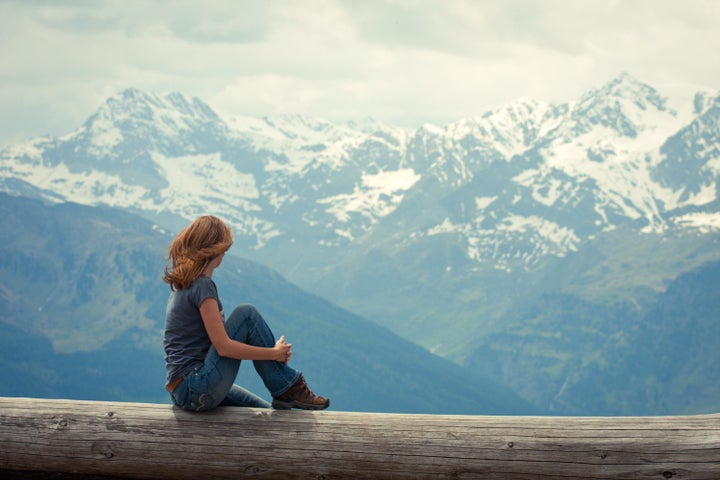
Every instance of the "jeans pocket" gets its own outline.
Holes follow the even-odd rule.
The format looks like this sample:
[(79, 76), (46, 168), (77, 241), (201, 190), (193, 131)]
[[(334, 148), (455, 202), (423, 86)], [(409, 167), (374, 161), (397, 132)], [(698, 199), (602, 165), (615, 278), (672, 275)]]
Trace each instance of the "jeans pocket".
[(193, 397), (193, 403), (191, 406), (195, 412), (199, 412), (206, 411), (215, 408), (216, 404), (213, 396), (205, 392), (200, 393)]
[(186, 410), (199, 412), (209, 410), (216, 406), (215, 401), (208, 388), (208, 380), (205, 376), (200, 374), (197, 369), (186, 376), (185, 398), (180, 406)]

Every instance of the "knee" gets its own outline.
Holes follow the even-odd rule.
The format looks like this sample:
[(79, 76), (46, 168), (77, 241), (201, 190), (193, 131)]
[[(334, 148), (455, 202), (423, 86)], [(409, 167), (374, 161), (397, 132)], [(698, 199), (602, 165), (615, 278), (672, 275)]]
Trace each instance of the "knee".
[(254, 345), (270, 347), (275, 343), (272, 332), (262, 316), (254, 306), (250, 305), (240, 305), (234, 309), (232, 313), (225, 323), (226, 329), (231, 338), (247, 343), (251, 343)]
[(252, 318), (260, 316), (259, 312), (256, 307), (250, 304), (242, 304), (235, 307), (230, 316), (230, 317), (247, 318)]
[(236, 307), (226, 321), (226, 326), (238, 326), (242, 325), (249, 326), (254, 326), (260, 323), (264, 322), (264, 320), (257, 309), (252, 305), (248, 304), (244, 304)]

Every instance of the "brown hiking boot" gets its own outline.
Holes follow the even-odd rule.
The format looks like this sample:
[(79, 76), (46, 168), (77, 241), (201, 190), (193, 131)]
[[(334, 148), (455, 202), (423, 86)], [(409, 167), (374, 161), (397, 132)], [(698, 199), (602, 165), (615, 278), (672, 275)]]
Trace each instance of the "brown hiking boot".
[(290, 409), (295, 408), (309, 410), (322, 410), (329, 406), (329, 399), (314, 394), (308, 387), (301, 373), (298, 379), (285, 393), (273, 398), (272, 407), (276, 409)]

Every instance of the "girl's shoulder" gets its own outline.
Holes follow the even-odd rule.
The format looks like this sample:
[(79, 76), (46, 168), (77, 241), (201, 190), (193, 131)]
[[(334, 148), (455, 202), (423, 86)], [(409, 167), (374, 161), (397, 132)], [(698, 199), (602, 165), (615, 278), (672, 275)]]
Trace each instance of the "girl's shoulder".
[(213, 298), (219, 302), (219, 297), (217, 289), (214, 282), (209, 277), (198, 277), (188, 288), (174, 291), (171, 298), (174, 304), (180, 305), (183, 304), (188, 303), (197, 307), (207, 298)]
[(204, 275), (201, 275), (191, 284), (190, 289), (195, 290), (205, 291), (209, 290), (217, 294), (217, 288), (215, 282), (211, 278)]
[(200, 285), (205, 284), (214, 284), (213, 280), (205, 275), (201, 275), (196, 279), (195, 279), (191, 285), (191, 286), (196, 284)]

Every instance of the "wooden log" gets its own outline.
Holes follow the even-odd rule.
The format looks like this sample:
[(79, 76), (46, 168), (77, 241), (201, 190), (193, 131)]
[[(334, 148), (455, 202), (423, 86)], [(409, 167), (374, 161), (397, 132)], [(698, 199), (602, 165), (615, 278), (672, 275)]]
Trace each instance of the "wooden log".
[(475, 478), (513, 480), (538, 479), (720, 479), (720, 414), (664, 417), (523, 417), (389, 414), (372, 413), (285, 411), (223, 407), (207, 413), (189, 413), (168, 405), (19, 398), (0, 398), (0, 471), (43, 472), (148, 479), (380, 479), (456, 479)]

